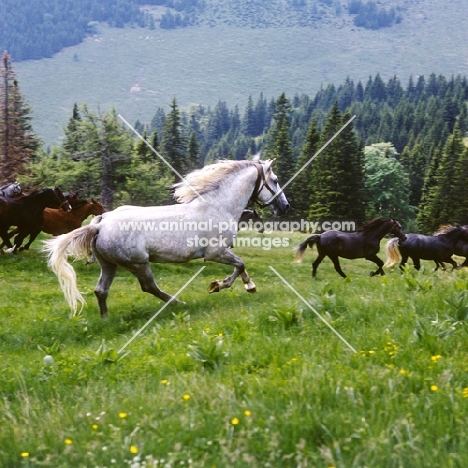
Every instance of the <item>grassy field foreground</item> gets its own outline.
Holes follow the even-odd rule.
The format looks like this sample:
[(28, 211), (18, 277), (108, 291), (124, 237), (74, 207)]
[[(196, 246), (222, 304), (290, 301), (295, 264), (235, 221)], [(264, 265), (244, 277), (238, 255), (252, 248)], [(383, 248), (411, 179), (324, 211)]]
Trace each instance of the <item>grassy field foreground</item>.
[[(232, 288), (210, 296), (206, 290), (210, 281), (228, 276), (232, 268), (211, 263), (179, 296), (187, 304), (167, 307), (121, 354), (117, 353), (159, 309), (163, 303), (141, 292), (135, 279), (123, 271), (116, 278), (109, 297), (110, 318), (101, 321), (92, 291), (100, 268), (75, 262), (79, 286), (89, 302), (79, 316), (71, 318), (55, 277), (47, 268), (37, 241), (31, 251), (0, 258), (0, 467), (9, 467), (329, 467), (463, 467), (468, 465), (468, 399), (467, 270), (433, 272), (429, 262), (421, 272), (390, 270), (385, 277), (367, 277), (373, 266), (364, 260), (341, 262), (349, 277), (345, 281), (335, 273), (329, 259), (321, 265), (316, 282), (310, 280), (310, 264), (317, 252), (308, 250), (303, 264), (294, 264), (291, 250), (305, 235), (289, 234), (290, 246), (268, 250), (260, 248), (237, 248), (257, 286), (258, 294), (246, 294), (239, 279)], [(154, 265), (155, 278), (162, 288), (173, 294), (205, 264), (201, 261), (180, 265)], [(358, 351), (354, 354), (276, 275), (270, 264)]]

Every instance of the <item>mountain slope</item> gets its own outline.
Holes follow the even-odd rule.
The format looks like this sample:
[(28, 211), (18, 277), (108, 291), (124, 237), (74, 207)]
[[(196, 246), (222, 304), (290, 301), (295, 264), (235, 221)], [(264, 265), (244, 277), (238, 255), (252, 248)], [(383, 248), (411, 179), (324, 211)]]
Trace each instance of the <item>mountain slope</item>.
[(262, 91), (267, 98), (275, 98), (283, 91), (291, 98), (295, 93), (312, 95), (322, 86), (330, 83), (341, 84), (346, 77), (365, 82), (369, 75), (380, 73), (384, 79), (396, 75), (404, 82), (411, 76), (423, 74), (468, 74), (468, 63), (465, 57), (465, 45), (468, 41), (468, 3), (458, 1), (442, 5), (434, 0), (422, 0), (418, 2), (404, 2), (405, 12), (403, 22), (376, 31), (355, 27), (352, 21), (321, 23), (319, 27), (286, 27), (244, 28), (223, 24), (213, 27), (203, 26), (167, 30), (157, 29), (116, 29), (100, 26), (98, 34), (85, 40), (83, 44), (66, 49), (50, 59), (14, 63), (22, 90), (30, 102), (35, 114), (34, 127), (48, 144), (54, 144), (62, 134), (61, 127), (68, 121), (74, 101), (105, 110), (114, 105), (119, 113), (132, 123), (137, 119), (148, 123), (159, 105), (167, 110), (174, 95), (183, 109), (194, 103), (210, 106), (221, 100), (233, 105), (245, 106), (249, 95), (257, 96)]

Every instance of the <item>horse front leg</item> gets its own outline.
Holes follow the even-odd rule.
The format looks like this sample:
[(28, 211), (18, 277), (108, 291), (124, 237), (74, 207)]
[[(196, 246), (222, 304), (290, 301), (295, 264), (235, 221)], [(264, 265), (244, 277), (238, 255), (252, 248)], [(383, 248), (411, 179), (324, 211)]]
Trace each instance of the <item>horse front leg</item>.
[(0, 233), (0, 237), (2, 240), (3, 241), (0, 247), (1, 248), (3, 248), (5, 246), (10, 249), (14, 247), (10, 241), (10, 238), (8, 234), (8, 230), (2, 229), (1, 229)]
[[(39, 229), (35, 229), (29, 233), (29, 240), (24, 246), (19, 249), (20, 251), (25, 250), (29, 250), (29, 248), (41, 231), (40, 227)], [(18, 244), (17, 239), (16, 237), (15, 240), (15, 244)], [(21, 243), (27, 236), (28, 235), (25, 235), (23, 240), (21, 240)]]
[(230, 287), (238, 276), (241, 276), (245, 288), (247, 292), (252, 293), (256, 292), (256, 287), (254, 283), (251, 279), (245, 268), (245, 264), (241, 258), (235, 255), (231, 249), (226, 249), (220, 253), (216, 252), (205, 255), (205, 260), (225, 264), (234, 265), (234, 272), (223, 280), (222, 281), (216, 280), (210, 283), (208, 289), (209, 293), (217, 292)]
[(383, 269), (384, 262), (376, 255), (372, 255), (370, 256), (365, 257), (365, 259), (370, 261), (376, 264), (378, 267), (376, 271), (370, 273), (371, 278), (372, 277), (378, 274), (379, 274), (384, 277), (385, 273)]

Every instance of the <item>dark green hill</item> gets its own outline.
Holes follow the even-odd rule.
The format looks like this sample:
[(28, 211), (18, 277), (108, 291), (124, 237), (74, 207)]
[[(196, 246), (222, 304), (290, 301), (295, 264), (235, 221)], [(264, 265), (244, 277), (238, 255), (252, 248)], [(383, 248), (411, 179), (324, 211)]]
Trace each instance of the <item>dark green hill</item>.
[(112, 27), (121, 28), (128, 26), (152, 29), (156, 28), (171, 29), (186, 27), (227, 25), (231, 26), (255, 28), (288, 27), (317, 27), (321, 24), (332, 23), (339, 25), (351, 19), (356, 26), (372, 29), (391, 26), (401, 21), (404, 14), (403, 0), (394, 0), (384, 7), (372, 0), (351, 0), (347, 6), (336, 0), (289, 0), (285, 2), (278, 0), (240, 0), (236, 2), (225, 0), (82, 0), (39, 0), (32, 2), (25, 0), (3, 0), (0, 4), (0, 50), (8, 50), (10, 54), (17, 61), (50, 57), (64, 48), (79, 44), (88, 36), (96, 32), (96, 23), (106, 23)]

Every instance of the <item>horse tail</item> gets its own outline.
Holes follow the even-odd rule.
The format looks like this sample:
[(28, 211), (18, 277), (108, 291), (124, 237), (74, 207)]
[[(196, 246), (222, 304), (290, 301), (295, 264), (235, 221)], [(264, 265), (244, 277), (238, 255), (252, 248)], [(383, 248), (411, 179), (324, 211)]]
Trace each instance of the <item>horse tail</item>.
[(391, 267), (397, 263), (400, 259), (400, 252), (398, 246), (399, 239), (396, 237), (388, 241), (386, 245), (386, 250), (387, 258), (385, 263), (383, 266), (387, 268), (387, 267)]
[(296, 254), (296, 258), (295, 262), (299, 264), (302, 260), (306, 249), (308, 247), (312, 248), (313, 246), (317, 241), (320, 237), (319, 233), (318, 235), (313, 235), (308, 238), (300, 244), (294, 248), (294, 250)]
[(49, 268), (57, 275), (60, 286), (69, 305), (73, 315), (77, 314), (78, 302), (83, 306), (85, 301), (81, 293), (77, 288), (76, 275), (75, 271), (71, 265), (67, 262), (68, 257), (72, 256), (78, 259), (86, 258), (89, 254), (92, 241), (99, 231), (98, 225), (86, 225), (68, 233), (44, 241), (43, 251), (47, 254)]

